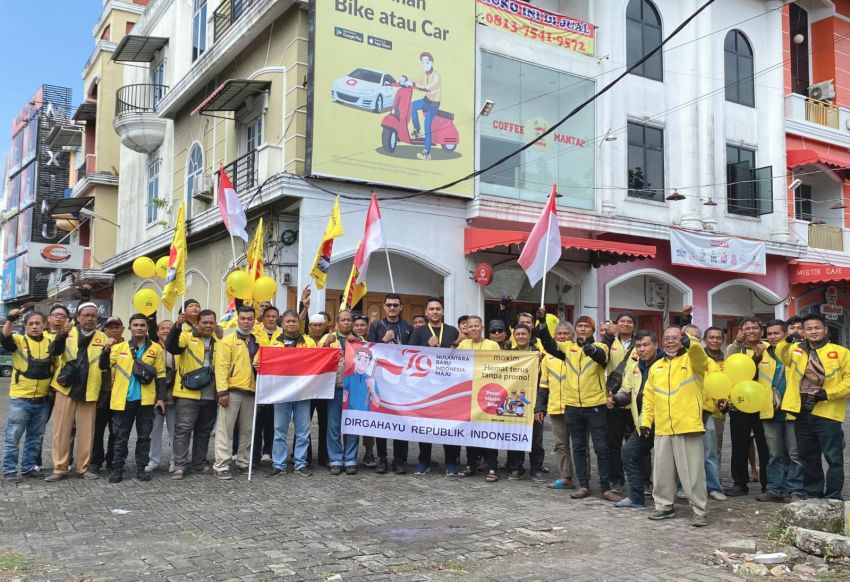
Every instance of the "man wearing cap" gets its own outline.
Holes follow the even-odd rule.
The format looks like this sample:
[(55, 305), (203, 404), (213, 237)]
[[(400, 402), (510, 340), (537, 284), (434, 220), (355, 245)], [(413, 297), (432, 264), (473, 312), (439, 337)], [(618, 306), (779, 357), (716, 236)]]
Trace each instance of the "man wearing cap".
[(500, 349), (506, 349), (510, 345), (507, 339), (507, 329), (505, 323), (501, 320), (491, 320), (488, 327), (488, 338), (500, 345)]
[(185, 331), (190, 331), (196, 327), (197, 327), (199, 314), (202, 308), (200, 302), (194, 299), (188, 299), (184, 301), (183, 312), (185, 319), (184, 325)]
[[(102, 378), (102, 386), (97, 405), (94, 434), (94, 441), (91, 462), (91, 472), (99, 472), (105, 462), (107, 470), (111, 470), (114, 453), (114, 445), (115, 437), (113, 427), (113, 413), (110, 407), (112, 384), (112, 370), (101, 370)], [(122, 320), (114, 315), (107, 319), (102, 328), (108, 339), (112, 339), (115, 345), (124, 341), (123, 335), (125, 330)], [(106, 450), (104, 450), (104, 438), (107, 427), (109, 431)]]
[(98, 361), (107, 341), (106, 335), (96, 329), (98, 318), (98, 308), (93, 302), (84, 302), (77, 307), (78, 325), (74, 326), (68, 321), (50, 344), (50, 355), (59, 359), (57, 369), (50, 386), (56, 391), (55, 397), (52, 452), (53, 462), (53, 473), (44, 480), (52, 483), (67, 478), (71, 447), (72, 430), (76, 427), (76, 469), (78, 477), (97, 480), (97, 474), (89, 471), (93, 440), (97, 404), (102, 384), (102, 376), (98, 367)]
[[(634, 334), (637, 318), (632, 311), (623, 311), (617, 315), (613, 323), (609, 326), (607, 334), (603, 337), (603, 341), (610, 346), (606, 388), (609, 396), (616, 394), (620, 389), (626, 366), (634, 347)], [(621, 451), (624, 440), (628, 438), (635, 429), (631, 409), (631, 404), (627, 403), (624, 407), (608, 408), (608, 425), (609, 443), (611, 452), (610, 475), (613, 490), (623, 493), (625, 484), (625, 475), (621, 455)]]

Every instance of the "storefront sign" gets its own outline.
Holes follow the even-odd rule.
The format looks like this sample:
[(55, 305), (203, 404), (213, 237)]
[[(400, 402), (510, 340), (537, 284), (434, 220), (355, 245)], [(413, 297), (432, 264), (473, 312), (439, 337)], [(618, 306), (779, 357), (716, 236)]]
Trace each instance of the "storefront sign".
[(587, 22), (545, 10), (528, 3), (515, 0), (477, 0), (477, 19), (479, 23), (513, 33), (531, 39), (589, 56), (594, 56), (595, 26)]
[(27, 252), (28, 263), (30, 267), (56, 269), (54, 268), (73, 269), (81, 269), (83, 265), (84, 248), (79, 245), (53, 244), (36, 243), (30, 243)]
[(832, 266), (834, 265), (815, 263), (797, 263), (790, 266), (790, 270), (789, 279), (792, 284), (807, 284), (834, 281), (850, 280), (850, 267)]
[(766, 275), (766, 246), (764, 242), (732, 237), (724, 237), (671, 229), (671, 264), (716, 270)]
[(825, 291), (825, 304), (820, 305), (820, 313), (825, 316), (827, 320), (838, 320), (843, 314), (843, 306), (838, 304), (838, 289), (834, 286), (828, 286)]

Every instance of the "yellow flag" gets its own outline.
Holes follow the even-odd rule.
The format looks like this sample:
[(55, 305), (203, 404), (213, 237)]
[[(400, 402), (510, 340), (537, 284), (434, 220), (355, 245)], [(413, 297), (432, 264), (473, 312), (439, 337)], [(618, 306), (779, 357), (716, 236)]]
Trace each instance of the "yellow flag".
[(254, 236), (249, 246), (246, 257), (247, 263), (247, 270), (251, 276), (252, 281), (263, 276), (264, 272), (263, 267), (264, 243), (263, 222), (262, 216), (259, 220)]
[(351, 273), (346, 286), (340, 310), (350, 309), (358, 303), (366, 294), (368, 290), (365, 279), (359, 284), (355, 283), (358, 276), (357, 268), (353, 264), (352, 266)]
[(162, 303), (167, 309), (171, 310), (177, 297), (185, 294), (186, 288), (185, 276), (188, 252), (186, 240), (185, 213), (184, 203), (182, 201), (178, 209), (174, 237), (170, 249), (166, 281), (162, 297)]
[(339, 195), (336, 200), (325, 230), (321, 244), (317, 251), (313, 266), (310, 274), (315, 281), (317, 289), (322, 289), (326, 286), (328, 270), (330, 263), (334, 239), (343, 235), (343, 230), (339, 205)]

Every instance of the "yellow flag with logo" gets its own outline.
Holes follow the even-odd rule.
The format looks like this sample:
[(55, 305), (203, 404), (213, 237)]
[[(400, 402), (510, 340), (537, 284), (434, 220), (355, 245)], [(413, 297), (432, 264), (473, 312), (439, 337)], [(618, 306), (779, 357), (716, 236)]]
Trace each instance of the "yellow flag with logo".
[(358, 276), (358, 272), (356, 266), (352, 265), (351, 273), (344, 292), (343, 299), (340, 310), (352, 309), (366, 294), (368, 290), (365, 279), (359, 284), (355, 283)]
[(186, 294), (186, 264), (188, 253), (186, 240), (185, 213), (184, 202), (180, 203), (177, 214), (174, 237), (170, 248), (168, 266), (162, 298), (162, 303), (167, 309), (171, 310), (177, 297)]
[(247, 269), (253, 282), (264, 275), (263, 263), (264, 247), (264, 238), (263, 219), (262, 216), (259, 220), (254, 236), (250, 244), (246, 255), (247, 265)]
[(325, 288), (332, 252), (334, 239), (343, 235), (343, 230), (339, 205), (339, 195), (336, 200), (325, 230), (321, 244), (317, 251), (313, 266), (310, 272), (311, 277), (315, 280), (317, 289), (321, 289)]

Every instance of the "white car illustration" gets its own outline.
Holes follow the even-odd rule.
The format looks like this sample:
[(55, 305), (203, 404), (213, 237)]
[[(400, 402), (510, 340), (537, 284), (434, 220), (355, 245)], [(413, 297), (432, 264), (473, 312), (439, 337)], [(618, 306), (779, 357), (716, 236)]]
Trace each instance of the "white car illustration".
[(373, 111), (379, 113), (392, 106), (398, 87), (394, 86), (398, 81), (389, 74), (378, 70), (367, 68), (358, 68), (348, 74), (335, 80), (332, 86), (331, 97), (333, 101)]

